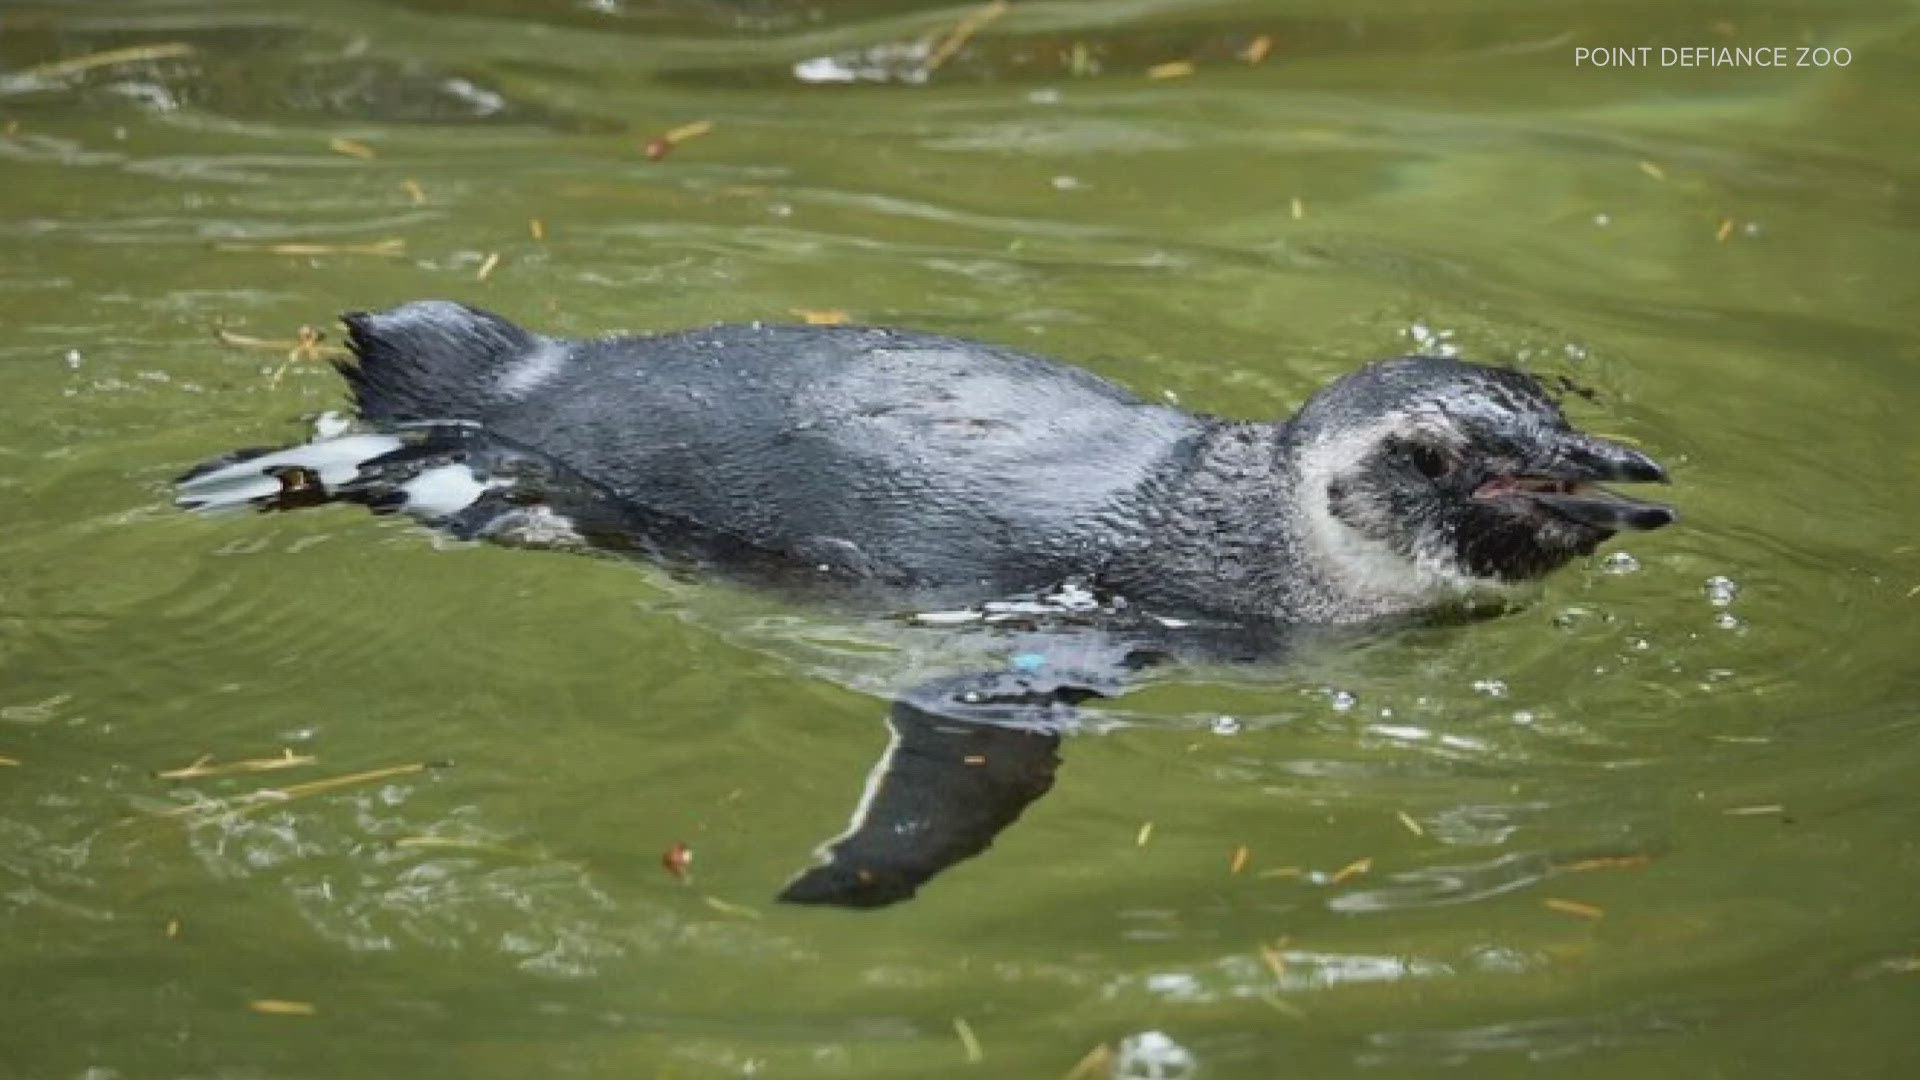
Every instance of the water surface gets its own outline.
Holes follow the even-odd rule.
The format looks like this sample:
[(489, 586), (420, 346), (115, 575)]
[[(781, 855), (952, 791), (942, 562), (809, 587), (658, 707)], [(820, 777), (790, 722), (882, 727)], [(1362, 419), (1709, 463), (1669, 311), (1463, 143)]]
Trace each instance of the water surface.
[[(1206, 1077), (1450, 1075), (1906, 1075), (1920, 990), (1915, 510), (1917, 59), (1911, 3), (1670, 4), (1019, 3), (928, 72), (937, 42), (974, 9), (903, 2), (130, 2), (14, 5), (0, 15), (0, 521), (0, 1074), (23, 1077), (1064, 1076), (1091, 1051), (1159, 1032)], [(1504, 618), (1311, 648), (1284, 669), (1187, 671), (1117, 705), (1066, 745), (1058, 786), (992, 847), (901, 906), (866, 914), (773, 906), (771, 895), (845, 819), (884, 740), (882, 690), (1000, 648), (992, 637), (896, 632), (615, 562), (455, 545), (350, 511), (199, 521), (167, 507), (167, 480), (217, 451), (302, 437), (341, 394), (324, 363), (287, 356), (301, 326), (423, 295), (463, 299), (562, 334), (822, 313), (984, 338), (1082, 362), (1146, 395), (1235, 416), (1284, 415), (1318, 384), (1374, 356), (1434, 349), (1574, 378), (1581, 425), (1641, 443), (1673, 467), (1683, 526), (1615, 545)], [(1845, 68), (1576, 68), (1575, 46), (1722, 44), (1848, 47)], [(454, 763), (229, 812), (176, 809), (276, 786), (439, 760)], [(166, 781), (155, 771), (294, 753), (314, 762), (278, 772)], [(646, 142), (703, 119), (712, 129), (649, 161)], [(139, 45), (143, 56), (65, 70), (44, 65)], [(659, 865), (676, 841), (695, 851), (690, 885)]]

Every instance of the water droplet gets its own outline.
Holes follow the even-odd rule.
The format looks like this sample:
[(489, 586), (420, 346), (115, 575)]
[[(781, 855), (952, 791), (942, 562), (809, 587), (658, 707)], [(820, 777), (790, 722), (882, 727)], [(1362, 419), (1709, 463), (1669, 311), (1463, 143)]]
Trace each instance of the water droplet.
[(1230, 736), (1240, 733), (1243, 729), (1243, 725), (1240, 720), (1232, 716), (1223, 714), (1214, 718), (1211, 722), (1210, 729), (1215, 735)]
[(1130, 1035), (1121, 1040), (1117, 1057), (1111, 1074), (1114, 1080), (1184, 1080), (1194, 1074), (1198, 1064), (1195, 1056), (1164, 1033), (1154, 1030)]
[(1739, 585), (1733, 580), (1725, 576), (1716, 575), (1706, 580), (1705, 591), (1710, 603), (1717, 607), (1725, 607), (1731, 604), (1739, 592)]
[(1640, 562), (1632, 555), (1624, 550), (1611, 553), (1602, 560), (1601, 567), (1603, 571), (1610, 574), (1621, 575), (1635, 572), (1640, 569)]

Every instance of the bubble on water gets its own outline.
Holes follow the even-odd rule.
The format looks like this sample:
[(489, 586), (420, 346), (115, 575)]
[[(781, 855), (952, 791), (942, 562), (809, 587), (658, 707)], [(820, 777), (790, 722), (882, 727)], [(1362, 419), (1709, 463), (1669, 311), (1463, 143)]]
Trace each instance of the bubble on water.
[(1195, 1073), (1199, 1062), (1191, 1052), (1160, 1031), (1154, 1030), (1126, 1036), (1120, 1043), (1118, 1056), (1111, 1075), (1116, 1080), (1184, 1080)]
[(81, 366), (83, 359), (81, 352), (76, 349), (69, 349), (65, 355), (65, 363), (71, 369), (77, 369)]
[(1630, 640), (1630, 647), (1636, 651), (1650, 651), (1651, 645), (1647, 639), (1641, 638), (1636, 638)]
[(1593, 218), (1594, 225), (1598, 227), (1606, 227), (1610, 225), (1612, 221), (1611, 216), (1603, 212), (1595, 214)]
[(1471, 685), (1474, 690), (1492, 697), (1505, 697), (1508, 691), (1508, 686), (1504, 681), (1496, 679), (1481, 679), (1474, 681)]
[(1513, 712), (1511, 718), (1517, 724), (1526, 725), (1530, 725), (1534, 723), (1536, 719), (1536, 715), (1530, 710), (1521, 709)]
[(1632, 573), (1640, 570), (1640, 562), (1631, 554), (1624, 551), (1615, 551), (1606, 556), (1601, 562), (1601, 569), (1606, 573), (1619, 575)]
[(1708, 578), (1705, 584), (1705, 593), (1710, 603), (1717, 607), (1725, 607), (1731, 604), (1739, 594), (1739, 585), (1729, 577), (1718, 575)]
[(1444, 356), (1456, 356), (1459, 348), (1453, 341), (1454, 331), (1445, 329), (1436, 330), (1423, 322), (1415, 322), (1408, 327), (1406, 333), (1414, 341), (1420, 352), (1426, 354)]
[(1078, 190), (1086, 185), (1077, 177), (1062, 174), (1054, 176), (1051, 181), (1052, 186), (1057, 190), (1064, 191)]
[(1745, 625), (1738, 617), (1728, 612), (1721, 612), (1716, 614), (1714, 621), (1715, 626), (1720, 629), (1729, 631), (1741, 629)]
[(1328, 691), (1329, 701), (1333, 709), (1343, 712), (1351, 710), (1357, 703), (1357, 697), (1353, 694), (1343, 690), (1332, 689)]
[(1223, 714), (1213, 718), (1210, 724), (1210, 730), (1217, 735), (1228, 736), (1240, 733), (1243, 729), (1243, 724), (1238, 718)]

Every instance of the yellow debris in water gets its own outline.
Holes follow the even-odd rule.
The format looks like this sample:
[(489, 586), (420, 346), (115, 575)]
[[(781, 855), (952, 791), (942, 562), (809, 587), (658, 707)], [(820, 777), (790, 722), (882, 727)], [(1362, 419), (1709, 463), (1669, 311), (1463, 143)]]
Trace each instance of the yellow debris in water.
[(1250, 851), (1247, 846), (1241, 845), (1234, 851), (1230, 865), (1230, 873), (1237, 875), (1244, 871), (1250, 860)]
[(961, 1017), (953, 1017), (953, 1026), (962, 1044), (967, 1062), (971, 1064), (981, 1062), (984, 1056), (982, 1047), (967, 1021)]
[(1558, 898), (1544, 898), (1543, 905), (1552, 910), (1584, 919), (1596, 921), (1605, 917), (1605, 910), (1597, 906), (1577, 901)]
[(333, 151), (340, 154), (362, 160), (371, 160), (377, 156), (376, 151), (370, 146), (359, 141), (340, 137), (336, 137), (329, 140), (328, 147)]
[(308, 1002), (276, 999), (258, 999), (248, 1003), (252, 1011), (265, 1015), (302, 1016), (313, 1016), (318, 1011), (313, 1004)]
[(491, 252), (485, 257), (476, 274), (476, 280), (484, 282), (488, 279), (501, 262), (501, 255), (497, 252)]
[(1149, 68), (1146, 73), (1148, 78), (1158, 80), (1186, 77), (1192, 75), (1195, 70), (1195, 65), (1189, 61), (1172, 61), (1155, 65)]
[(1352, 862), (1335, 872), (1329, 880), (1329, 884), (1337, 886), (1352, 878), (1365, 874), (1371, 869), (1373, 862), (1373, 857), (1363, 857)]
[(148, 45), (131, 46), (28, 67), (14, 73), (16, 78), (26, 80), (42, 80), (55, 79), (106, 66), (187, 56), (196, 52), (192, 45), (181, 41)]
[(1273, 42), (1270, 35), (1262, 34), (1253, 39), (1240, 53), (1240, 59), (1251, 65), (1260, 64), (1270, 54)]
[(1008, 0), (993, 0), (983, 7), (967, 14), (934, 46), (924, 66), (924, 70), (929, 73), (938, 69), (962, 48), (981, 29), (1004, 14), (1009, 8)]
[(846, 324), (850, 318), (848, 313), (842, 310), (824, 310), (790, 309), (791, 313), (800, 318), (807, 325), (839, 325)]

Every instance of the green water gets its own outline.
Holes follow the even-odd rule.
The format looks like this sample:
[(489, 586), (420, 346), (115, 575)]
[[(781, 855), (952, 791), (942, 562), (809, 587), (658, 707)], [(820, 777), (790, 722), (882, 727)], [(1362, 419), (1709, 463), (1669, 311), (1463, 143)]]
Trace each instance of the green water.
[[(1920, 272), (1920, 42), (1912, 3), (1024, 2), (921, 82), (803, 83), (794, 65), (940, 35), (971, 9), (908, 3), (119, 0), (0, 8), (0, 599), (0, 1074), (9, 1077), (1063, 1077), (1094, 1048), (1161, 1031), (1212, 1076), (1914, 1076), (1920, 995), (1920, 721), (1915, 664)], [(1196, 409), (1271, 417), (1362, 360), (1426, 346), (1571, 376), (1597, 392), (1580, 423), (1645, 445), (1672, 467), (1684, 523), (1559, 575), (1529, 609), (1489, 622), (1316, 649), (1285, 670), (1187, 672), (1113, 706), (1110, 724), (1067, 740), (1058, 786), (985, 854), (880, 913), (784, 908), (770, 897), (844, 821), (884, 740), (882, 690), (941, 670), (941, 646), (625, 564), (455, 545), (347, 510), (199, 521), (168, 508), (168, 479), (226, 448), (302, 437), (341, 392), (324, 365), (216, 338), (216, 330), (281, 342), (339, 312), (431, 295), (468, 300), (557, 333), (661, 329), (823, 310), (1057, 354)], [(1576, 46), (1846, 46), (1844, 68), (1576, 67)], [(227, 813), (171, 807), (442, 758), (454, 764)], [(154, 771), (294, 752), (317, 760), (283, 772), (165, 781)], [(33, 66), (140, 44), (193, 51), (34, 77)], [(274, 255), (260, 245), (388, 242), (401, 254)], [(697, 119), (714, 129), (649, 162), (645, 141)], [(675, 841), (695, 851), (690, 885), (659, 864)], [(1186, 59), (1192, 76), (1149, 80), (1148, 66)], [(304, 1002), (311, 1016), (256, 1012), (259, 1000)]]

